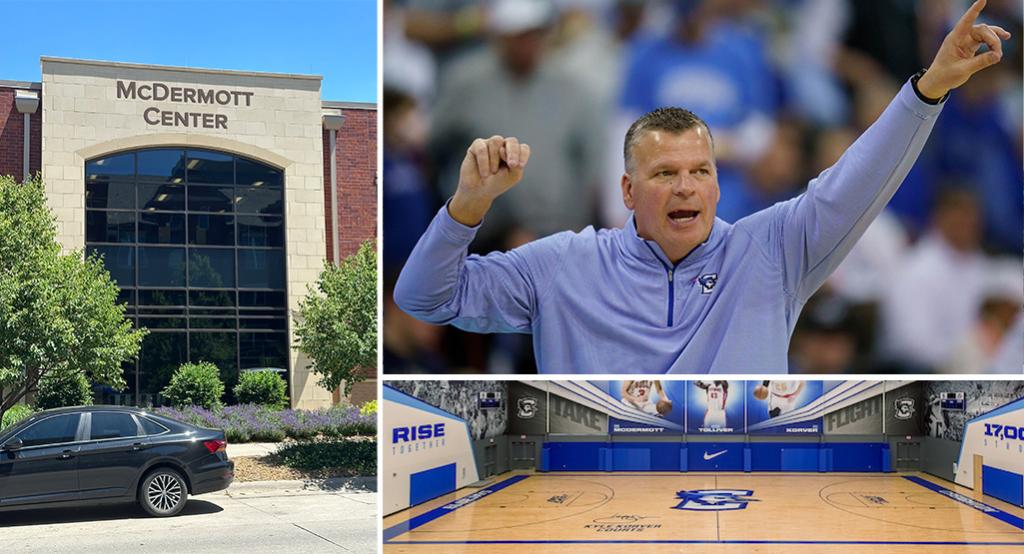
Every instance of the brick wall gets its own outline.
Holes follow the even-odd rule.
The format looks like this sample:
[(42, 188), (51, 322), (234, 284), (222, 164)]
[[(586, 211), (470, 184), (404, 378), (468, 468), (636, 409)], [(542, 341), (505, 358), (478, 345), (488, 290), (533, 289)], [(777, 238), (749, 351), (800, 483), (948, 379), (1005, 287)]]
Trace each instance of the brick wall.
[[(324, 129), (323, 136), (324, 164), (324, 194), (327, 259), (333, 260), (334, 250), (332, 231), (332, 217), (338, 217), (339, 251), (341, 260), (356, 252), (363, 241), (377, 237), (377, 110), (359, 109), (341, 109), (346, 121), (338, 132), (336, 147), (337, 206), (331, 207), (330, 172), (330, 132)], [(359, 405), (376, 398), (376, 370), (366, 369), (368, 379), (353, 386), (348, 399), (349, 404)], [(335, 403), (340, 401), (339, 391), (335, 391)]]
[(333, 259), (335, 245), (331, 233), (333, 216), (338, 217), (340, 238), (338, 248), (342, 259), (356, 252), (361, 243), (376, 236), (377, 226), (377, 114), (376, 110), (358, 109), (342, 109), (346, 121), (338, 132), (336, 169), (337, 179), (337, 205), (331, 210), (330, 171), (330, 131), (323, 131), (324, 151), (324, 190), (326, 214), (327, 259)]
[[(0, 175), (11, 175), (21, 182), (23, 174), (23, 135), (24, 115), (18, 112), (15, 106), (15, 89), (6, 87), (0, 87)], [(34, 174), (41, 169), (41, 108), (30, 116), (31, 133), (30, 172)]]

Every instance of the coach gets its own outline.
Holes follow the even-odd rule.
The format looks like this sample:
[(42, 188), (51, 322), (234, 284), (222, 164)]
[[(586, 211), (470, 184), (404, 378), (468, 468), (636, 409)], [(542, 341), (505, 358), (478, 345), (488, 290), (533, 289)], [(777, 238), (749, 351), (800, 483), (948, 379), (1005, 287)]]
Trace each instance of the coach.
[[(1001, 41), (1011, 36), (1004, 29), (975, 22), (986, 1), (977, 0), (945, 38), (929, 69), (910, 78), (881, 116), (834, 165), (810, 182), (805, 193), (730, 224), (715, 217), (719, 195), (712, 137), (706, 124), (694, 114), (680, 108), (660, 108), (635, 121), (624, 138), (625, 173), (621, 179), (623, 201), (634, 213), (623, 228), (558, 233), (505, 253), (467, 257), (467, 248), (493, 201), (520, 181), (530, 156), (530, 146), (500, 135), (473, 141), (462, 163), (458, 189), (421, 238), (403, 270), (394, 292), (398, 306), (418, 318), (471, 331), (532, 333), (538, 367), (543, 373), (786, 373), (788, 341), (804, 303), (836, 267), (893, 195), (921, 151), (949, 91), (1001, 58)], [(990, 51), (976, 53), (984, 43)]]

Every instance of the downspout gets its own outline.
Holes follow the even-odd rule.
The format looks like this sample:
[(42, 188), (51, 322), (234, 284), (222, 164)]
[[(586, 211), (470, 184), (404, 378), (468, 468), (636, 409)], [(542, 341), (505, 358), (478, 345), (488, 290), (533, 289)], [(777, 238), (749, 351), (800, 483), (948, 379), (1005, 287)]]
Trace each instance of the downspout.
[(336, 267), (340, 264), (340, 254), (339, 243), (340, 239), (338, 227), (337, 192), (337, 133), (342, 127), (346, 117), (340, 113), (324, 113), (323, 118), (323, 124), (330, 134), (330, 165), (331, 229), (333, 252), (333, 262)]
[(23, 114), (24, 121), (23, 128), (24, 132), (23, 137), (23, 182), (28, 180), (30, 175), (30, 154), (31, 148), (30, 139), (31, 135), (30, 128), (30, 120), (31, 114), (35, 113), (39, 105), (39, 96), (37, 92), (28, 90), (16, 90), (15, 97), (15, 105), (18, 112)]

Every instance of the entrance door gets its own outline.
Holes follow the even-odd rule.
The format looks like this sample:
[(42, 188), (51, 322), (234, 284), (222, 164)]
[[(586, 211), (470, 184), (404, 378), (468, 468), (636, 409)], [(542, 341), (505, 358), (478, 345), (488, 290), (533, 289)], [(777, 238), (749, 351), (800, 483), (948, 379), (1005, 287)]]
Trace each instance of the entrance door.
[(920, 454), (921, 444), (919, 441), (911, 441), (907, 442), (898, 442), (896, 452), (896, 465), (895, 469), (898, 471), (917, 471), (921, 470), (921, 458)]
[(479, 477), (484, 479), (497, 474), (497, 444), (491, 444), (484, 447), (484, 457), (483, 474)]
[(531, 470), (536, 469), (537, 465), (536, 456), (536, 446), (537, 444), (535, 440), (519, 440), (515, 441), (511, 441), (510, 456), (510, 469), (527, 469)]

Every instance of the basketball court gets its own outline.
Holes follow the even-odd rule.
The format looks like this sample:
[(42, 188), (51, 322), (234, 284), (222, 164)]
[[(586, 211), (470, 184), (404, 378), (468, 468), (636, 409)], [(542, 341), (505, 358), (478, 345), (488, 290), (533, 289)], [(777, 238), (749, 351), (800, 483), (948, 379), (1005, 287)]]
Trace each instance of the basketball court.
[(700, 473), (512, 472), (499, 476), (482, 488), (466, 487), (384, 518), (384, 551), (388, 553), (413, 552), (703, 552), (868, 552), (997, 552), (1024, 551), (1024, 509), (922, 473)]

